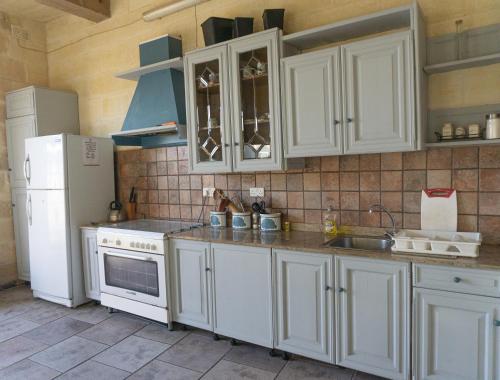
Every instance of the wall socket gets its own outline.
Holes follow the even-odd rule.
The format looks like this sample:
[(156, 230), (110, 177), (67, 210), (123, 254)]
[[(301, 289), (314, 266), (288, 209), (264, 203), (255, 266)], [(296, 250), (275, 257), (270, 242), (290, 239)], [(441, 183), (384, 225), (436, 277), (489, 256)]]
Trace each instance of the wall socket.
[(251, 198), (252, 197), (264, 197), (264, 188), (251, 188), (249, 190)]
[(213, 197), (215, 190), (215, 188), (213, 187), (204, 187), (202, 191), (203, 198), (204, 197)]

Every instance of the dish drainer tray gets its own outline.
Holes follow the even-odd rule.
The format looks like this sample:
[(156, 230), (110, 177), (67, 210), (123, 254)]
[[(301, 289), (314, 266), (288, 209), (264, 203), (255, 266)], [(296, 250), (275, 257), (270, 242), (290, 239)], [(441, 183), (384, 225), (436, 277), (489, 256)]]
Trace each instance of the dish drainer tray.
[(395, 253), (419, 254), (429, 256), (433, 256), (437, 255), (441, 256), (464, 257), (476, 257), (478, 256), (482, 238), (480, 233), (439, 231), (427, 230), (401, 230), (393, 237), (394, 243), (392, 250)]

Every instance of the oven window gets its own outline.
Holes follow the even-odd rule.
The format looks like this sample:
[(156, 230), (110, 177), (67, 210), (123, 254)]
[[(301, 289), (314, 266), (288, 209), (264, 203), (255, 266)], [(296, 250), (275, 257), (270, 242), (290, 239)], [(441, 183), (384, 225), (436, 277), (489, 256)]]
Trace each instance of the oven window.
[(159, 296), (158, 262), (152, 261), (147, 261), (104, 254), (105, 283), (109, 286), (125, 289), (157, 297)]

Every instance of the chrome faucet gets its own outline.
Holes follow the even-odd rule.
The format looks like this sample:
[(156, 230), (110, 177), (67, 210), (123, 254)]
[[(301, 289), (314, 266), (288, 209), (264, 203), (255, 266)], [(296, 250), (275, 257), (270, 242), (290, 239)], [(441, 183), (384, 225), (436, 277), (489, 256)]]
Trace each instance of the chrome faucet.
[(388, 215), (390, 219), (392, 224), (392, 228), (391, 232), (386, 233), (392, 237), (395, 236), (396, 232), (396, 225), (395, 220), (393, 216), (387, 208), (381, 204), (375, 204), (371, 206), (370, 205), (369, 212), (370, 214), (374, 212), (376, 208), (377, 209), (381, 210), (380, 211), (384, 212)]

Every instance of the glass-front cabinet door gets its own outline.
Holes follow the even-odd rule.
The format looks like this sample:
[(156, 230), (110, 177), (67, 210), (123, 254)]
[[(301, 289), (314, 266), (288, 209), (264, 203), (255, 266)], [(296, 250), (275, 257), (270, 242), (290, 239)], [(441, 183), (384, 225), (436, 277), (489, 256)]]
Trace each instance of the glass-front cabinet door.
[(231, 111), (234, 171), (249, 171), (282, 169), (282, 151), (280, 117), (279, 66), (279, 54), (280, 50), (278, 44), (280, 31), (274, 29), (228, 43), (230, 68), (231, 88)]
[(232, 170), (232, 164), (230, 126), (230, 121), (228, 109), (229, 99), (227, 56), (227, 46), (221, 46), (201, 50), (185, 55), (186, 94), (188, 107), (187, 112), (189, 148), (190, 171), (199, 173), (208, 172), (223, 172)]

